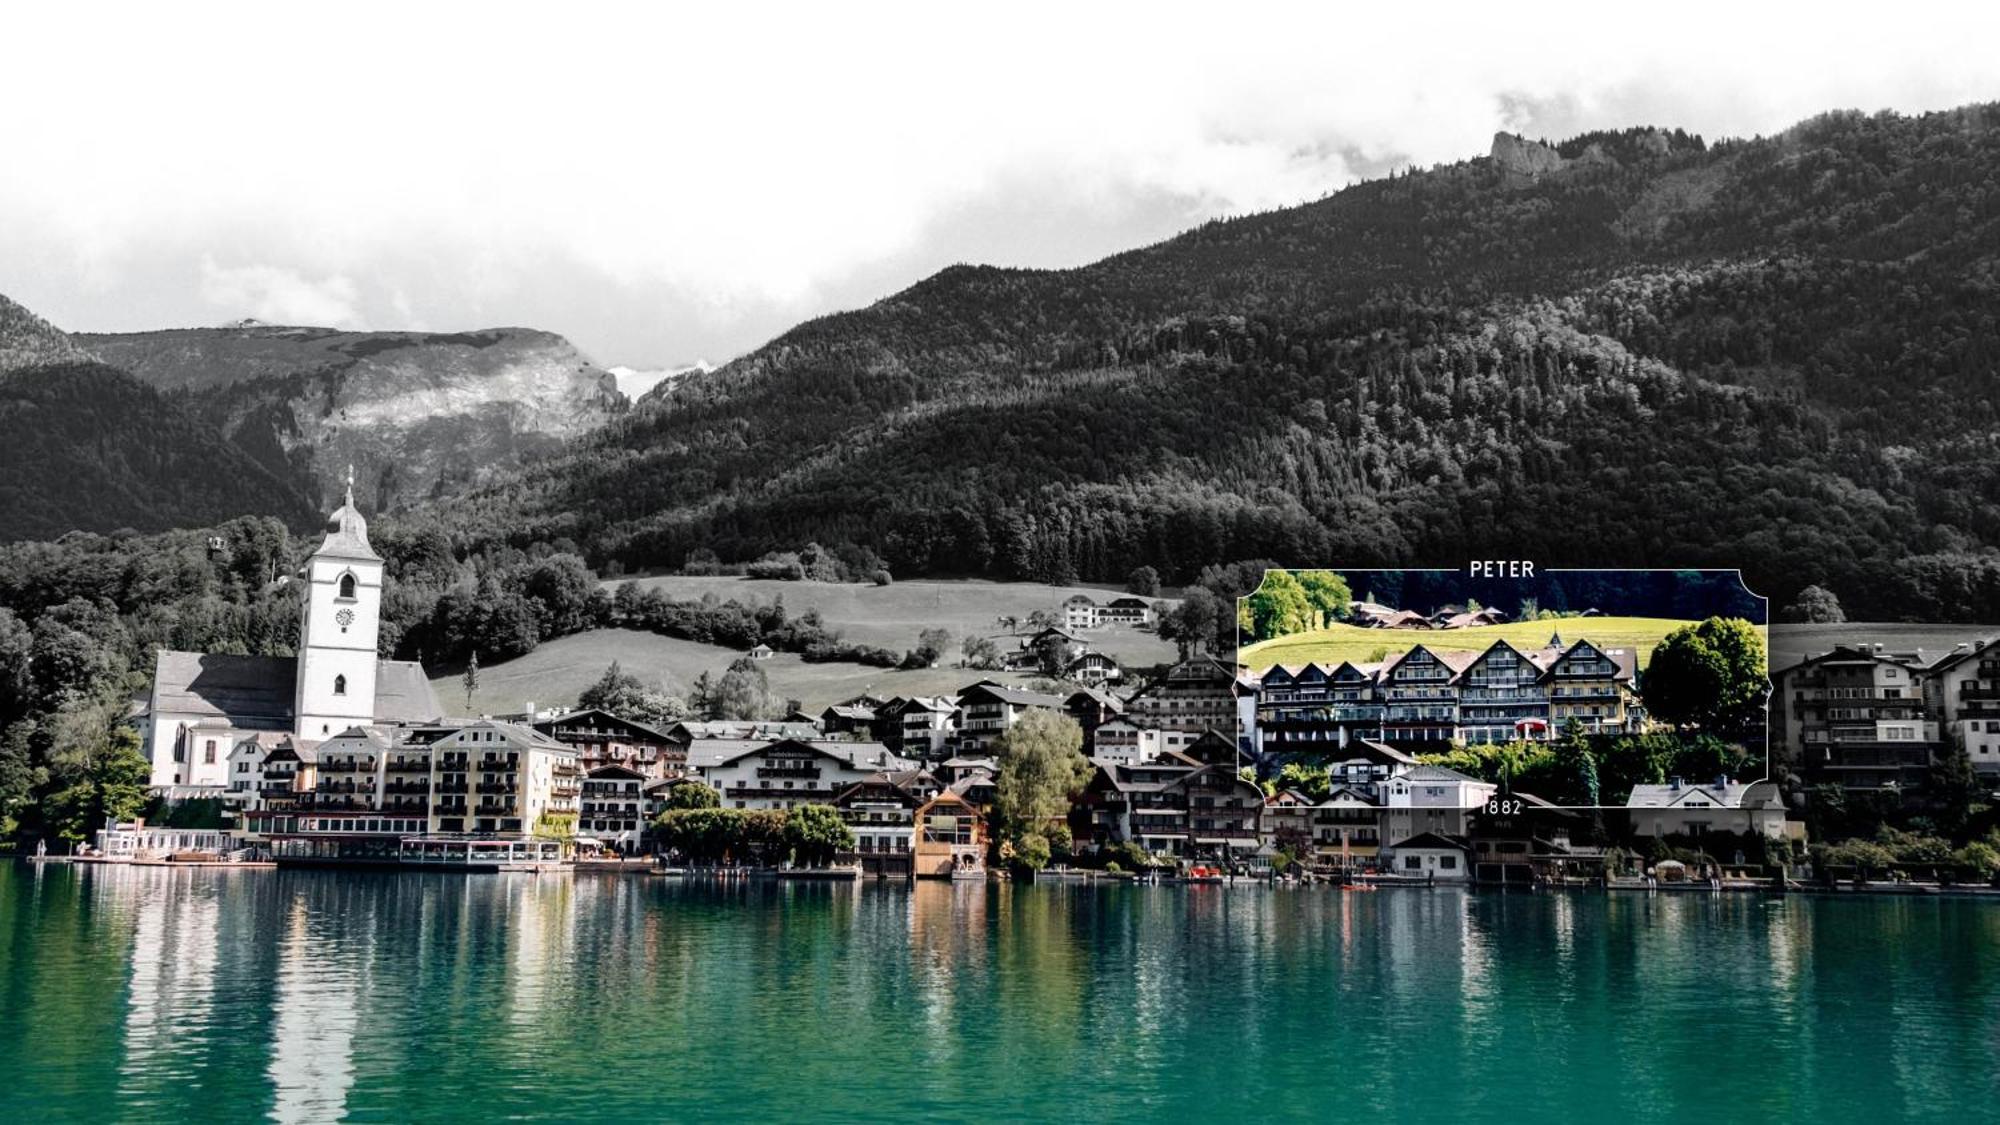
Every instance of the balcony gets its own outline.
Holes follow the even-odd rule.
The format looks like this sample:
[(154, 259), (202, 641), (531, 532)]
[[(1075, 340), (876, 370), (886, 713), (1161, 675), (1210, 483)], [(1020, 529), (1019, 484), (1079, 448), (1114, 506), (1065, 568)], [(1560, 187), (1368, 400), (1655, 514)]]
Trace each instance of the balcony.
[(476, 792), (483, 794), (514, 794), (518, 792), (517, 784), (511, 781), (502, 782), (496, 781), (481, 781), (474, 788)]
[(803, 767), (759, 767), (755, 775), (760, 778), (775, 778), (816, 779), (821, 776), (821, 770), (816, 767), (807, 766)]
[(384, 769), (389, 773), (417, 773), (428, 774), (431, 768), (429, 760), (418, 759), (420, 760), (391, 760)]

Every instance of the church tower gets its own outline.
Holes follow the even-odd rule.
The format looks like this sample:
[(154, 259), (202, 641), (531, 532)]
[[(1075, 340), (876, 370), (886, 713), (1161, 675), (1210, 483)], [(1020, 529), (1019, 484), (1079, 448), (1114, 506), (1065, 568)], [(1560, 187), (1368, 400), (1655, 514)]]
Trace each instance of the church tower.
[(384, 564), (368, 543), (366, 521), (353, 504), (353, 472), (350, 465), (344, 504), (329, 518), (323, 542), (308, 560), (302, 576), (305, 593), (295, 687), (295, 734), (304, 739), (323, 740), (353, 725), (373, 722), (376, 712), (377, 644)]

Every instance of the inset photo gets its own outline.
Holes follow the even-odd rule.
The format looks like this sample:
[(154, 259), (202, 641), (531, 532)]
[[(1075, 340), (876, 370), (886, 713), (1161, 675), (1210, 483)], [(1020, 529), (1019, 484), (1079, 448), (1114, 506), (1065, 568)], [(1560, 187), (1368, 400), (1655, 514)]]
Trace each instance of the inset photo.
[[(1603, 876), (1605, 861), (1650, 839), (1769, 841), (1779, 847), (1798, 834), (1768, 768), (1768, 605), (1731, 570), (1556, 570), (1525, 563), (1478, 563), (1460, 570), (1272, 569), (1238, 605), (1239, 746), (1279, 803), (1292, 805), (1302, 859), (1432, 877), (1462, 864), (1519, 865), (1521, 881), (1548, 874)], [(1729, 842), (1725, 861), (1744, 848)]]

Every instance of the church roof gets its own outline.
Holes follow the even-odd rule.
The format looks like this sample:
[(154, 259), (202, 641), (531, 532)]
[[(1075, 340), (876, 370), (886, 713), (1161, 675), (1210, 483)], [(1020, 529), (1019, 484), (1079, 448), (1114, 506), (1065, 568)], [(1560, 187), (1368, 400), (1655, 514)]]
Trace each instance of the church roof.
[(434, 721), (443, 715), (441, 704), (421, 665), (414, 662), (380, 660), (377, 667), (375, 717), (379, 721), (404, 723)]
[(212, 654), (162, 650), (157, 655), (152, 712), (228, 718), (232, 726), (242, 730), (288, 730), (293, 726), (296, 658), (288, 657)]
[[(168, 713), (225, 719), (236, 730), (291, 730), (295, 720), (296, 658), (199, 653), (163, 649), (157, 653), (152, 709), (154, 714)], [(443, 710), (420, 666), (412, 662), (378, 661), (375, 719), (384, 722), (423, 722), (438, 718)]]
[(355, 506), (352, 492), (353, 473), (350, 465), (343, 505), (330, 516), (326, 528), (326, 535), (315, 555), (374, 562), (382, 561), (380, 556), (374, 552), (368, 540), (366, 520)]

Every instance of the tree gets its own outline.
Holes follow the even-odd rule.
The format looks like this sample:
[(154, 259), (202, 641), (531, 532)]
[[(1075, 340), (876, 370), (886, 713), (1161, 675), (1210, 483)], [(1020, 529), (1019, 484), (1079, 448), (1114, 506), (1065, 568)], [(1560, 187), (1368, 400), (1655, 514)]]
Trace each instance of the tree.
[(1559, 803), (1567, 805), (1601, 805), (1599, 774), (1590, 738), (1579, 721), (1571, 717), (1563, 726), (1560, 738), (1554, 743), (1555, 759), (1558, 767), (1561, 786), (1555, 795)]
[(1346, 616), (1353, 600), (1349, 587), (1339, 575), (1329, 570), (1316, 569), (1298, 572), (1296, 577), (1311, 606), (1318, 614), (1316, 625), (1322, 626), (1327, 622), (1340, 620)]
[(746, 656), (739, 658), (730, 665), (716, 686), (710, 709), (710, 719), (754, 720), (769, 717), (771, 705), (768, 677), (760, 664)]
[(46, 818), (58, 836), (73, 845), (87, 840), (99, 828), (111, 821), (130, 821), (146, 809), (150, 764), (141, 752), (138, 732), (121, 725), (97, 748), (82, 778), (51, 795), (46, 802)]
[(470, 656), (462, 678), (462, 682), (465, 695), (467, 712), (471, 713), (473, 709), (473, 700), (479, 686), (479, 666), (478, 651), (475, 649)]
[(665, 806), (667, 810), (681, 810), (715, 808), (720, 807), (720, 797), (712, 787), (689, 779), (675, 783), (668, 788)]
[(1030, 832), (1010, 841), (1011, 861), (1020, 868), (1030, 871), (1038, 871), (1046, 867), (1051, 857), (1051, 845), (1049, 839), (1038, 833)]
[(1315, 800), (1324, 799), (1330, 791), (1330, 772), (1327, 766), (1294, 761), (1287, 763), (1280, 769), (1276, 779), (1278, 787), (1282, 789), (1294, 789)]
[(800, 805), (788, 811), (784, 825), (784, 842), (790, 849), (797, 864), (807, 867), (826, 867), (831, 865), (836, 853), (851, 850), (855, 843), (853, 833), (837, 810), (828, 805), (814, 803)]
[(1060, 679), (1068, 667), (1070, 656), (1070, 643), (1061, 637), (1051, 635), (1038, 642), (1036, 646), (1037, 669), (1043, 675), (1052, 679)]
[(1157, 630), (1160, 638), (1176, 643), (1183, 661), (1191, 658), (1193, 654), (1212, 648), (1219, 653), (1234, 649), (1235, 616), (1230, 606), (1205, 587), (1189, 588), (1179, 606), (1160, 618)]
[(965, 667), (980, 670), (996, 670), (1002, 666), (1002, 654), (997, 644), (990, 637), (969, 636), (963, 641), (962, 652)]
[(1061, 820), (1069, 812), (1071, 795), (1081, 789), (1089, 778), (1091, 765), (1082, 753), (1082, 730), (1073, 718), (1055, 711), (1032, 708), (994, 743), (999, 772), (996, 781), (995, 812), (1004, 835), (1012, 839), (1031, 833), (1045, 833), (1050, 822)]
[(1768, 681), (1766, 649), (1756, 628), (1741, 618), (1711, 617), (1668, 634), (1654, 650), (1642, 678), (1642, 697), (1654, 716), (1673, 725), (1727, 735), (1751, 729), (1763, 720)]
[(1936, 805), (1938, 824), (1946, 832), (1956, 834), (1962, 832), (1980, 805), (1986, 788), (1979, 780), (1965, 745), (1963, 733), (1954, 733), (1951, 746), (1941, 756), (1931, 776), (1931, 796)]
[(921, 630), (915, 652), (923, 667), (932, 667), (949, 647), (952, 639), (950, 632), (942, 627), (934, 627)]
[(1161, 587), (1161, 579), (1157, 570), (1149, 565), (1142, 565), (1131, 571), (1127, 578), (1125, 587), (1128, 593), (1144, 597), (1153, 597), (1158, 595)]
[(1306, 631), (1316, 624), (1315, 602), (1293, 572), (1284, 570), (1267, 571), (1262, 582), (1244, 601), (1252, 640), (1259, 641)]
[(1788, 623), (1844, 623), (1847, 619), (1834, 592), (1814, 583), (1801, 590), (1794, 601), (1780, 612), (1780, 619)]
[(614, 660), (599, 679), (578, 696), (578, 707), (600, 709), (630, 720), (654, 724), (676, 722), (688, 716), (688, 708), (684, 702), (665, 691), (650, 689), (636, 676), (623, 672), (620, 663)]

